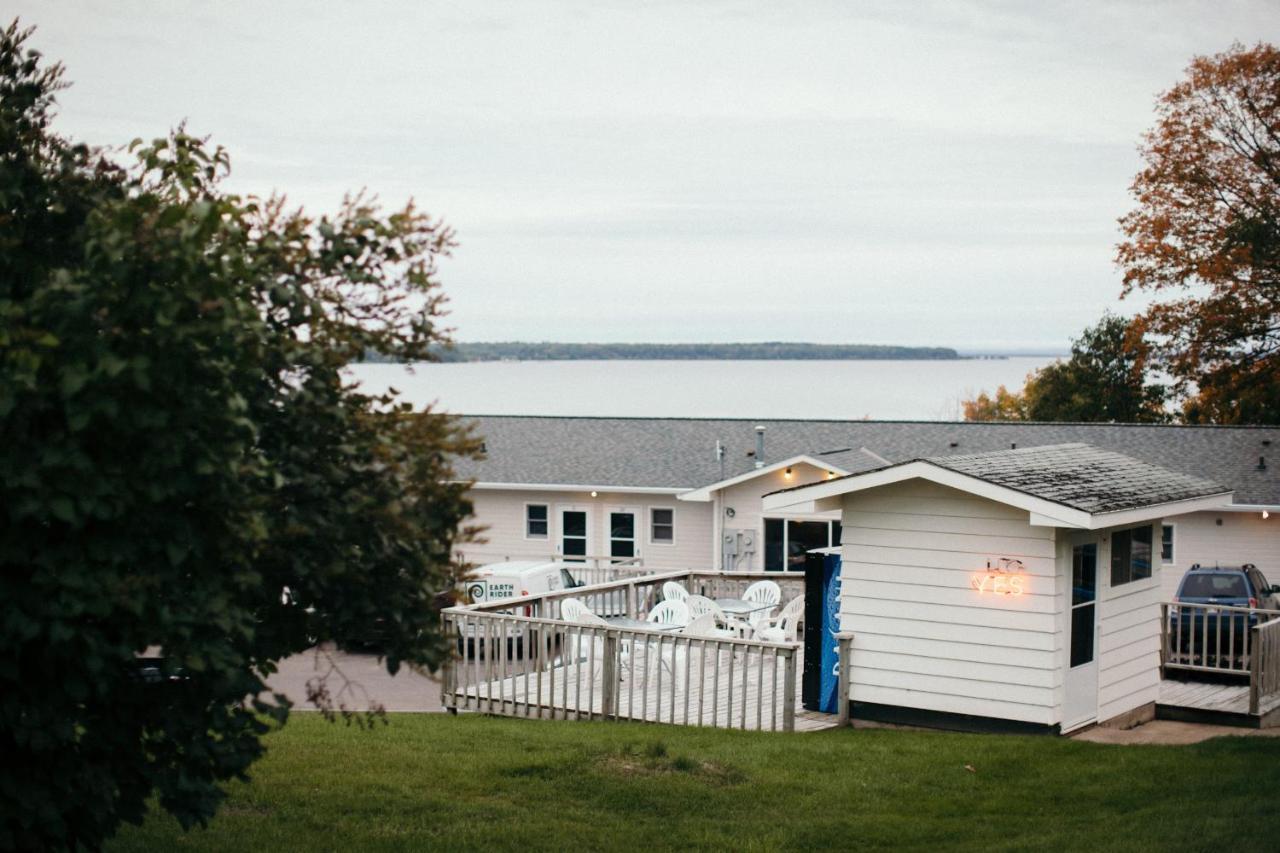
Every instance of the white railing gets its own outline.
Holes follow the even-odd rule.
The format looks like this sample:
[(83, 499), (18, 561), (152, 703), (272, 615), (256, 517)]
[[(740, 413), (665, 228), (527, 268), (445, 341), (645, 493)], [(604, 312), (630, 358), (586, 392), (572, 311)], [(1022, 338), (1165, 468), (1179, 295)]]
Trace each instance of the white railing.
[(442, 693), (445, 708), (513, 716), (644, 721), (729, 728), (794, 730), (800, 645), (694, 635), (643, 628), (578, 624), (559, 620), (559, 602), (568, 597), (579, 598), (597, 615), (642, 619), (661, 596), (662, 583), (680, 581), (690, 592), (715, 597), (740, 597), (747, 584), (767, 576), (796, 595), (803, 578), (770, 573), (726, 574), (682, 570), (480, 605), (447, 608), (443, 613), (447, 635), (455, 637), (459, 654), (445, 669)]
[(1248, 677), (1250, 685), (1250, 714), (1258, 714), (1262, 701), (1280, 689), (1280, 611), (1212, 604), (1161, 603), (1161, 669)]
[(1249, 712), (1254, 715), (1260, 714), (1263, 701), (1280, 691), (1280, 619), (1273, 619), (1267, 623), (1254, 626), (1251, 630), (1254, 654), (1251, 662)]

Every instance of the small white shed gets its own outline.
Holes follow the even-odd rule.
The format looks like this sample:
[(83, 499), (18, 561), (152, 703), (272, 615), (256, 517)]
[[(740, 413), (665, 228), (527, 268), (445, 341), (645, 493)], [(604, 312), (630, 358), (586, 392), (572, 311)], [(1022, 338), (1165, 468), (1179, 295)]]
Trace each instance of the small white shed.
[(841, 630), (853, 633), (850, 700), (854, 717), (958, 728), (1066, 732), (1093, 723), (1146, 712), (1156, 702), (1160, 680), (1160, 527), (1162, 519), (1230, 504), (1231, 492), (1213, 483), (1083, 444), (1061, 445), (921, 459), (767, 495), (764, 508), (842, 512)]

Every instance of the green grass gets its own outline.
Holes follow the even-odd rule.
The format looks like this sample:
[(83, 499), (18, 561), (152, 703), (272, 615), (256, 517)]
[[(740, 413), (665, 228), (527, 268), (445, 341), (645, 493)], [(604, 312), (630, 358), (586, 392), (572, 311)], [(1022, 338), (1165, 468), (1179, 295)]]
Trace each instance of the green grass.
[(296, 714), (284, 729), (270, 736), (268, 756), (253, 768), (253, 781), (230, 786), (228, 799), (209, 827), (184, 834), (169, 816), (154, 813), (142, 827), (126, 827), (109, 850), (312, 850), (521, 849), (526, 850), (903, 848), (1148, 850), (1275, 849), (1280, 808), (1280, 738), (1224, 738), (1182, 747), (1106, 746), (1055, 738), (867, 730), (785, 735), (618, 724), (524, 721), (468, 716), (392, 715), (390, 724), (367, 731), (325, 722), (313, 714)]

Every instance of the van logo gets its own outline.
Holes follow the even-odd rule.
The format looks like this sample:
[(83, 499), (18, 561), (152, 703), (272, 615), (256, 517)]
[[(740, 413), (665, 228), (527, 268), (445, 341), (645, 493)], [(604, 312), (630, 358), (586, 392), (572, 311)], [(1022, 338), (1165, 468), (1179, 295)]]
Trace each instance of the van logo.
[(467, 595), (473, 601), (478, 601), (486, 598), (487, 588), (487, 583), (482, 581), (469, 584), (467, 588)]

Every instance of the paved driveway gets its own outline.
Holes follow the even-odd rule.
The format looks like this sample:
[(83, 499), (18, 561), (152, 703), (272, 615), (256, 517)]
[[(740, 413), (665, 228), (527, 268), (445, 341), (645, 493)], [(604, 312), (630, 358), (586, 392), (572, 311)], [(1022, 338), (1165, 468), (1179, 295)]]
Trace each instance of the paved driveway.
[(312, 678), (325, 677), (328, 688), (335, 699), (335, 707), (341, 702), (354, 711), (365, 711), (374, 703), (381, 703), (388, 712), (439, 712), (443, 710), (440, 701), (440, 682), (434, 678), (416, 673), (403, 666), (394, 678), (388, 674), (384, 664), (374, 654), (358, 654), (321, 647), (280, 661), (278, 672), (268, 679), (268, 685), (272, 690), (283, 693), (293, 701), (295, 710), (315, 710), (315, 706), (307, 701), (307, 681)]

